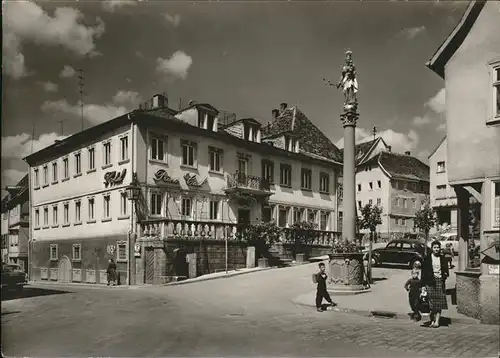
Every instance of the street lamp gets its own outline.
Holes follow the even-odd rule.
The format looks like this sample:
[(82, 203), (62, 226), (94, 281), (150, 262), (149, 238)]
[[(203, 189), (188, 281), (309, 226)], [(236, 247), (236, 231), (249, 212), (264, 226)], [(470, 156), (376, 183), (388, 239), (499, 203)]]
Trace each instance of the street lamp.
[[(132, 175), (132, 180), (130, 184), (126, 189), (126, 193), (128, 198), (133, 204), (131, 214), (131, 227), (128, 238), (128, 246), (129, 258), (128, 263), (129, 267), (128, 272), (128, 284), (131, 285), (135, 283), (135, 234), (134, 213), (136, 209), (136, 203), (139, 199), (141, 192), (141, 188), (139, 183), (137, 179), (137, 173), (133, 172)], [(131, 278), (134, 277), (134, 279)]]

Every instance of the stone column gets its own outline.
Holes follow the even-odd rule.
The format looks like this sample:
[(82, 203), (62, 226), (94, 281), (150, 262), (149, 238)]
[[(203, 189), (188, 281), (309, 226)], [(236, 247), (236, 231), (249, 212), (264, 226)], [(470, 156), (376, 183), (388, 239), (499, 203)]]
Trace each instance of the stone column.
[(346, 113), (342, 115), (344, 130), (344, 147), (343, 170), (343, 208), (342, 239), (346, 239), (350, 241), (354, 241), (356, 237), (356, 205), (355, 178), (355, 131), (357, 115), (356, 113)]
[(469, 254), (468, 246), (469, 232), (469, 195), (467, 191), (460, 186), (454, 186), (457, 196), (457, 214), (458, 218), (457, 229), (457, 233), (460, 239), (459, 244), (458, 269), (460, 271), (464, 271), (467, 267), (468, 260)]

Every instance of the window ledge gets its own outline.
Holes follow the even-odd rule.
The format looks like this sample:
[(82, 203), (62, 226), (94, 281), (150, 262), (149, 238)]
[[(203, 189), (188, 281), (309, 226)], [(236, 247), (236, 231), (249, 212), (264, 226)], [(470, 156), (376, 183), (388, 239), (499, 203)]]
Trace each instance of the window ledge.
[(72, 259), (72, 262), (81, 262), (81, 259)]
[(50, 258), (50, 261), (58, 261), (58, 258)]
[(319, 191), (320, 194), (323, 194), (330, 195), (330, 192), (326, 191)]
[(82, 175), (83, 174), (81, 172), (76, 174), (72, 177), (76, 178), (82, 176)]
[(53, 185), (58, 183), (58, 180), (54, 181), (51, 183)]
[(58, 225), (52, 225), (51, 228), (57, 228), (60, 226)]
[(305, 188), (301, 187), (302, 192), (303, 191), (312, 192), (312, 189), (308, 188)]
[(168, 164), (166, 160), (163, 160), (150, 158), (149, 161), (151, 163), (159, 164), (168, 166)]
[(34, 190), (39, 190), (40, 188), (40, 186), (36, 186), (38, 187), (34, 187)]
[(34, 230), (40, 230), (40, 227), (35, 227)]
[(196, 166), (194, 166), (182, 164), (181, 163), (180, 168), (194, 170), (198, 170), (198, 167)]
[(63, 182), (67, 181), (71, 178), (68, 177), (64, 178), (60, 181)]
[(96, 223), (96, 220), (89, 220), (88, 219), (87, 224), (91, 224)]
[(80, 222), (77, 222), (72, 225), (76, 226), (82, 225), (82, 224), (81, 220)]
[(62, 227), (69, 227), (70, 225), (68, 222), (67, 224), (63, 224)]
[(109, 222), (113, 219), (111, 218), (105, 218), (101, 219), (101, 222)]
[(44, 226), (43, 229), (49, 229), (49, 226)]
[(109, 164), (104, 165), (100, 168), (104, 170), (105, 169), (112, 167), (114, 165), (111, 163)]
[(500, 116), (495, 116), (497, 117), (492, 118), (488, 120), (487, 119), (486, 125), (489, 126), (494, 126), (500, 124)]
[(87, 173), (88, 174), (96, 172), (96, 168), (91, 169), (87, 170), (86, 174)]
[(44, 188), (45, 188), (49, 186), (49, 184), (45, 184), (41, 187)]
[(121, 220), (126, 220), (130, 218), (130, 215), (123, 215), (125, 216), (120, 216), (116, 219)]
[(291, 185), (281, 184), (279, 185), (282, 187), (291, 189), (293, 187)]
[(216, 175), (224, 177), (222, 176), (224, 176), (224, 172), (222, 171), (209, 170), (209, 174), (213, 174)]
[(122, 165), (130, 162), (130, 159), (125, 159), (120, 161), (119, 160), (118, 165)]

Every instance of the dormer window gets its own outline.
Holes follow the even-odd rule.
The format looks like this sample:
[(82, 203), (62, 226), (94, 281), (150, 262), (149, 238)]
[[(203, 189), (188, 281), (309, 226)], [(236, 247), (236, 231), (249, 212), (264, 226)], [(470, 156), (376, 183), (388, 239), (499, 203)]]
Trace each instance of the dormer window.
[(259, 143), (261, 135), (259, 126), (256, 125), (251, 123), (244, 123), (244, 131), (243, 135), (245, 140)]
[(213, 114), (198, 110), (198, 127), (201, 128), (206, 129), (210, 131), (216, 131), (216, 118)]
[(284, 149), (291, 152), (298, 152), (298, 142), (294, 137), (288, 136), (285, 135), (285, 147)]

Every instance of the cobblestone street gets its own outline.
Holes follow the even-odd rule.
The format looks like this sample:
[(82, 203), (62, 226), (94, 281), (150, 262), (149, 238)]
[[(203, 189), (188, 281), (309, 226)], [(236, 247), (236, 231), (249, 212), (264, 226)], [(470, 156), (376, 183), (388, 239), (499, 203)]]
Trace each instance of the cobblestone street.
[(34, 285), (26, 290), (44, 289), (45, 296), (17, 299), (5, 297), (2, 303), (2, 331), (3, 353), (7, 356), (279, 356), (438, 356), (490, 357), (498, 356), (498, 326), (475, 325), (471, 326), (458, 324), (433, 330), (408, 321), (376, 319), (336, 312), (319, 313), (310, 308), (292, 303), (291, 297), (311, 289), (310, 274), (316, 265), (305, 265), (298, 267), (260, 272), (229, 278), (168, 287), (112, 288), (91, 288), (72, 286)]

